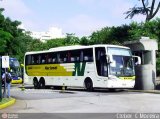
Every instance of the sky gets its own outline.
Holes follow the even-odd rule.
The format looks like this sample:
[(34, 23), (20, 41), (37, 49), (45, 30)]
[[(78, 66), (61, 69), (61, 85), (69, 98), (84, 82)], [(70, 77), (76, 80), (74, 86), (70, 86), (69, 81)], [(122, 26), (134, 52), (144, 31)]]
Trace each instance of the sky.
[[(9, 17), (13, 20), (17, 20), (22, 22), (22, 27), (30, 31), (35, 31), (42, 32), (47, 31), (52, 27), (57, 27), (61, 29), (64, 34), (67, 33), (75, 33), (76, 36), (87, 36), (91, 35), (92, 32), (99, 30), (104, 27), (111, 26), (119, 26), (123, 24), (128, 24), (134, 21), (140, 22), (145, 20), (145, 17), (142, 15), (137, 16), (132, 19), (125, 19), (126, 14), (125, 16), (124, 12), (125, 12), (130, 8), (134, 6), (139, 3), (138, 0), (1, 0), (0, 3), (0, 7), (5, 8), (4, 16)], [(160, 12), (156, 15), (160, 17)]]

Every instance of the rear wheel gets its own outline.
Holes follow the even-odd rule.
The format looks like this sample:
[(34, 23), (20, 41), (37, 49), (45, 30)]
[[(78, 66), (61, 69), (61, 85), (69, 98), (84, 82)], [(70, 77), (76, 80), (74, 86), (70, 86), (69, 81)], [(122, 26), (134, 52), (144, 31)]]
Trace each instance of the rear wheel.
[(41, 89), (45, 89), (45, 82), (44, 78), (40, 78), (39, 85), (40, 90)]
[(33, 80), (33, 84), (35, 89), (38, 89), (39, 85), (37, 78), (34, 78)]
[(88, 77), (85, 81), (85, 87), (87, 91), (93, 91), (93, 84), (91, 79), (89, 78)]

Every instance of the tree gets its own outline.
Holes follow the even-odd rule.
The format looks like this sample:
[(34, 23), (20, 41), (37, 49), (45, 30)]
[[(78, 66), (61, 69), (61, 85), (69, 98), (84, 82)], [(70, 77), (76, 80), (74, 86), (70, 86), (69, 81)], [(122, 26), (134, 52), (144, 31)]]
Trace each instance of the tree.
[(80, 44), (83, 45), (89, 45), (90, 43), (88, 37), (83, 36), (80, 40)]
[(126, 18), (131, 18), (132, 19), (135, 15), (139, 14), (146, 15), (146, 22), (151, 20), (156, 15), (160, 8), (160, 1), (159, 1), (157, 6), (155, 10), (155, 4), (156, 0), (152, 0), (152, 3), (149, 7), (149, 0), (138, 0), (141, 1), (142, 5), (142, 7), (139, 7), (135, 6), (132, 8), (131, 8), (126, 12), (124, 13), (127, 14)]
[(79, 44), (80, 41), (78, 37), (76, 37), (74, 33), (68, 33), (65, 35), (67, 35), (65, 39), (64, 40), (64, 45), (74, 45)]
[(57, 38), (55, 39), (48, 40), (45, 44), (46, 44), (46, 49), (48, 49), (56, 47), (64, 46), (64, 38)]
[(0, 8), (0, 47), (1, 45), (0, 50), (0, 55), (3, 55), (8, 54), (9, 56), (18, 58), (18, 60), (23, 61), (23, 59), (25, 52), (32, 50), (30, 49), (31, 45), (33, 42), (31, 37), (25, 33), (24, 33), (22, 28), (21, 30), (18, 26), (22, 23), (18, 21), (17, 20), (13, 21), (8, 17), (5, 17), (3, 14), (4, 9), (2, 8)]
[(2, 30), (0, 30), (0, 55), (3, 55), (10, 52), (9, 44), (10, 44), (12, 38), (13, 38), (11, 34)]
[(134, 22), (130, 24), (130, 28), (131, 27), (129, 31), (128, 30), (129, 34), (130, 39), (131, 39), (135, 40), (140, 39), (141, 36), (146, 36), (151, 38), (154, 39), (160, 40), (160, 34), (159, 36), (160, 32), (159, 30), (160, 28), (160, 19), (158, 18), (149, 22), (144, 23), (142, 22), (143, 23), (138, 23)]

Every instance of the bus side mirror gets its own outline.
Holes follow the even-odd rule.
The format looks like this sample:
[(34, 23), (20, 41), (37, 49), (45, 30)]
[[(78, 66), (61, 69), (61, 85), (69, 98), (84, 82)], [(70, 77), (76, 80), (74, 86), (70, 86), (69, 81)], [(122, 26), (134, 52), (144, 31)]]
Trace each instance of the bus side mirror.
[(24, 64), (21, 64), (21, 67), (24, 67)]
[(135, 65), (141, 65), (141, 58), (138, 56), (131, 56), (135, 59), (134, 60)]

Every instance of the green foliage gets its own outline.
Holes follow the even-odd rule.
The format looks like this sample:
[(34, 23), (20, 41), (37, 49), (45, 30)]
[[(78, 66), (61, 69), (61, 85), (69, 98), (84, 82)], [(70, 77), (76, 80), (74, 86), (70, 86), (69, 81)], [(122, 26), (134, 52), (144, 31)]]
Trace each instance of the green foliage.
[(45, 42), (47, 49), (48, 49), (56, 47), (63, 46), (64, 44), (64, 38), (58, 38), (56, 39), (48, 40), (46, 44)]
[(64, 40), (64, 45), (68, 46), (69, 45), (75, 45), (80, 43), (78, 36), (77, 38), (72, 32), (71, 34), (67, 33), (67, 35), (65, 39)]
[(80, 39), (80, 44), (83, 45), (89, 45), (90, 43), (88, 38), (84, 36)]
[[(42, 44), (40, 45), (44, 47), (42, 48), (43, 50), (46, 49), (46, 50), (52, 48), (56, 47), (63, 46), (75, 45), (80, 44), (80, 39), (73, 34), (67, 34), (66, 38), (59, 38), (48, 40), (47, 42), (43, 43), (42, 42), (38, 44)], [(35, 49), (37, 50), (36, 46)]]
[(124, 25), (116, 27), (107, 27), (103, 28), (99, 31), (95, 32), (94, 31), (90, 37), (91, 43), (92, 44), (122, 44), (124, 41), (129, 40), (129, 32), (127, 32), (131, 29), (130, 26)]
[(142, 36), (145, 36), (156, 39), (160, 39), (160, 34), (159, 36), (160, 32), (159, 30), (160, 28), (160, 18), (158, 18), (150, 22), (143, 23), (139, 23), (139, 24), (134, 22), (130, 24), (131, 28), (131, 30), (129, 31), (131, 39), (138, 39)]
[(13, 38), (11, 34), (2, 30), (0, 30), (0, 47), (1, 45), (0, 50), (0, 54), (2, 55), (8, 53), (6, 52), (10, 52), (10, 48), (8, 48), (10, 43), (11, 43), (11, 39)]

